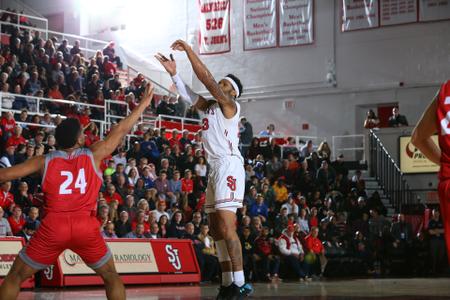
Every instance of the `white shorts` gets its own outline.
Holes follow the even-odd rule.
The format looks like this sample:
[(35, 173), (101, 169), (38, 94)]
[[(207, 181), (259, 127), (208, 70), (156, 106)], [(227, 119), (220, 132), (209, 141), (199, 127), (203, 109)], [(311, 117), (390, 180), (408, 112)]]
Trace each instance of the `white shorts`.
[(205, 213), (213, 213), (217, 210), (227, 210), (236, 212), (237, 209), (242, 207), (245, 190), (245, 172), (241, 158), (234, 156), (228, 156), (218, 160), (214, 160), (213, 162), (209, 162), (210, 166), (210, 172), (208, 178), (208, 183), (206, 193)]

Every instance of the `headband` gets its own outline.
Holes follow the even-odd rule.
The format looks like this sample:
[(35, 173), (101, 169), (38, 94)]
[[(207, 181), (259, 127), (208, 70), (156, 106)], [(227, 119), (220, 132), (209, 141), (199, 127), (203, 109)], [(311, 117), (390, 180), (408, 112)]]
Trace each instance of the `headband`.
[(237, 84), (233, 79), (229, 77), (225, 77), (224, 79), (228, 81), (233, 87), (236, 93), (236, 97), (237, 99), (240, 95), (239, 88)]

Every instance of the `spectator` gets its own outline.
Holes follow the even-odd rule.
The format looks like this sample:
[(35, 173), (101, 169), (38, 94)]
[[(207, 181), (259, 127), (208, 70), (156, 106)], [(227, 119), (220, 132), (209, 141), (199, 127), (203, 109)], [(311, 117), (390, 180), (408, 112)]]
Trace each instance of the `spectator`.
[(111, 78), (113, 78), (117, 71), (116, 67), (115, 66), (110, 60), (108, 56), (104, 56), (103, 61), (103, 67), (104, 79), (107, 80)]
[(254, 255), (255, 249), (255, 237), (252, 233), (252, 229), (247, 226), (243, 227), (241, 236), (240, 237), (242, 247), (242, 251), (243, 255), (242, 256), (244, 272), (246, 281), (254, 280), (255, 276), (256, 268), (256, 263)]
[(280, 209), (280, 208), (284, 202), (286, 202), (288, 198), (288, 190), (283, 179), (281, 178), (279, 178), (276, 183), (272, 186), (275, 195), (276, 207), (276, 209)]
[(294, 214), (296, 218), (298, 216), (299, 212), (299, 208), (297, 204), (295, 202), (292, 194), (289, 194), (287, 202), (282, 205), (281, 208), (286, 208), (287, 210), (288, 215)]
[(14, 236), (16, 236), (20, 233), (24, 226), (26, 222), (25, 219), (22, 214), (22, 210), (19, 206), (15, 206), (12, 210), (12, 214), (8, 219), (8, 221), (11, 227), (11, 230)]
[(183, 221), (182, 222), (183, 217), (181, 212), (179, 211), (178, 211), (173, 214), (168, 230), (168, 237), (171, 238), (182, 238), (184, 235), (186, 230), (185, 229), (185, 225)]
[(105, 226), (104, 230), (102, 232), (102, 237), (105, 238), (109, 238), (114, 239), (119, 237), (116, 234), (114, 229), (115, 229), (114, 223), (110, 222), (108, 222)]
[(300, 156), (304, 158), (308, 158), (314, 152), (313, 147), (314, 149), (312, 140), (308, 140), (306, 144), (301, 148), (300, 152)]
[(38, 220), (39, 216), (39, 209), (36, 207), (31, 207), (29, 210), (28, 215), (26, 218), (26, 222), (28, 223), (32, 223), (34, 224), (36, 229), (38, 229), (40, 225), (40, 221)]
[(159, 232), (161, 236), (161, 238), (167, 238), (168, 236), (168, 221), (169, 219), (167, 215), (162, 215), (159, 220), (158, 224), (159, 228)]
[(159, 227), (158, 223), (152, 223), (150, 226), (150, 233), (148, 235), (149, 238), (152, 239), (157, 239), (161, 238), (161, 235), (159, 233)]
[(108, 44), (103, 50), (103, 54), (104, 56), (108, 56), (111, 61), (116, 63), (118, 68), (121, 69), (122, 69), (122, 63), (120, 59), (120, 57), (115, 55), (115, 51), (114, 46), (115, 48), (115, 43), (111, 41)]
[(209, 234), (209, 226), (206, 224), (202, 224), (200, 233), (197, 235), (198, 239), (202, 244), (201, 246), (204, 262), (204, 267), (202, 270), (202, 279), (205, 281), (210, 281), (214, 280), (217, 275), (219, 271), (219, 263), (218, 259), (213, 238)]
[(119, 216), (119, 221), (118, 219), (115, 223), (115, 231), (118, 237), (120, 238), (125, 237), (128, 233), (132, 231), (131, 224), (129, 219), (129, 215), (127, 211), (122, 211)]
[(36, 231), (37, 230), (36, 225), (36, 224), (32, 222), (28, 222), (26, 223), (25, 223), (21, 231), (19, 232), (18, 232), (16, 236), (24, 238), (26, 244), (28, 244), (29, 241)]
[(240, 130), (239, 128), (240, 135), (241, 151), (244, 158), (247, 154), (248, 149), (252, 141), (253, 137), (253, 132), (252, 125), (247, 120), (245, 117), (241, 117), (240, 122)]
[(275, 128), (274, 124), (269, 124), (266, 129), (266, 130), (261, 131), (259, 134), (261, 136), (268, 136), (268, 137), (276, 135), (275, 134)]
[(158, 194), (159, 199), (156, 210), (152, 211), (152, 213), (154, 213), (156, 217), (156, 221), (159, 222), (160, 218), (164, 215), (169, 219), (169, 214), (165, 211), (166, 209), (166, 205), (165, 196), (160, 194), (159, 196)]
[(431, 267), (431, 272), (435, 275), (440, 273), (444, 264), (445, 258), (445, 247), (444, 230), (444, 226), (440, 217), (440, 212), (436, 209), (432, 209), (432, 216), (428, 224), (428, 233), (430, 238), (430, 242), (429, 247), (430, 247)]
[(312, 260), (313, 264), (311, 269), (313, 274), (322, 276), (325, 270), (327, 264), (327, 260), (325, 256), (325, 249), (322, 244), (322, 243), (318, 237), (319, 233), (319, 229), (317, 227), (313, 227), (310, 234), (305, 237), (305, 242), (307, 251), (316, 258)]
[(162, 100), (160, 102), (157, 107), (156, 112), (159, 115), (175, 115), (175, 110), (169, 106), (169, 97), (167, 96), (163, 96)]
[(146, 238), (146, 237), (144, 233), (144, 224), (137, 224), (137, 225), (134, 231), (129, 232), (125, 237), (128, 238)]
[(10, 181), (6, 181), (0, 184), (0, 207), (2, 207), (5, 212), (10, 212), (14, 206), (14, 197), (12, 193), (10, 192), (11, 188), (11, 183)]
[(396, 127), (409, 126), (406, 117), (403, 115), (399, 114), (399, 109), (398, 107), (394, 107), (392, 111), (392, 115), (389, 118), (389, 122), (388, 120), (389, 126), (390, 127)]
[(10, 225), (8, 221), (4, 216), (4, 211), (2, 207), (0, 207), (0, 237), (11, 236), (13, 235), (12, 232)]
[(371, 108), (367, 113), (366, 118), (364, 122), (364, 128), (369, 129), (378, 129), (380, 121), (378, 117), (377, 117), (375, 113)]
[(304, 253), (302, 245), (299, 240), (294, 234), (295, 228), (293, 225), (289, 225), (286, 230), (284, 230), (278, 241), (278, 247), (281, 254), (282, 260), (286, 266), (288, 266), (294, 271), (297, 278), (300, 278), (300, 281), (308, 280), (309, 282), (310, 278), (306, 275), (308, 274), (307, 266), (304, 262)]
[(266, 204), (264, 202), (264, 198), (261, 194), (257, 194), (256, 199), (256, 200), (250, 207), (249, 215), (252, 217), (258, 216), (262, 219), (263, 223), (267, 220), (268, 216), (268, 208)]
[(280, 259), (278, 255), (275, 255), (273, 238), (271, 238), (269, 234), (270, 232), (268, 227), (264, 227), (260, 235), (256, 238), (255, 243), (255, 259), (262, 267), (262, 276), (258, 276), (258, 279), (276, 282), (280, 281), (279, 275)]

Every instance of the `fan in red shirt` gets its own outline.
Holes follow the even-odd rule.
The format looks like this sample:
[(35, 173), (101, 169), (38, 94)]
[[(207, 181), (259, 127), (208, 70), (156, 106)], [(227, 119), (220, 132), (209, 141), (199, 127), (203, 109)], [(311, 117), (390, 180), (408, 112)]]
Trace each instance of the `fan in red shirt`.
[(109, 204), (114, 201), (117, 201), (119, 205), (123, 205), (123, 200), (121, 196), (116, 192), (116, 189), (114, 185), (113, 184), (109, 184), (105, 193), (103, 193), (103, 196), (107, 203)]
[(310, 234), (305, 237), (305, 245), (308, 252), (312, 255), (316, 256), (313, 267), (313, 272), (323, 274), (327, 263), (327, 260), (325, 256), (325, 251), (324, 247), (322, 243), (318, 238), (319, 230), (317, 227), (312, 227)]
[(22, 210), (19, 206), (15, 206), (13, 210), (13, 214), (8, 218), (8, 221), (10, 225), (12, 233), (16, 236), (17, 234), (21, 232), (26, 222), (26, 221), (22, 214)]
[(1, 125), (4, 131), (4, 134), (8, 134), (9, 135), (13, 134), (16, 123), (13, 116), (12, 112), (10, 112), (8, 111), (4, 117), (2, 117), (1, 121)]
[(83, 128), (87, 127), (90, 123), (91, 122), (90, 117), (89, 117), (91, 113), (89, 107), (85, 107), (83, 110), (82, 114), (78, 116), (79, 121)]
[(100, 139), (98, 132), (99, 131), (97, 126), (94, 122), (90, 122), (88, 127), (86, 128), (84, 132), (85, 136), (85, 146), (89, 147), (90, 146), (95, 143), (99, 141)]
[(112, 63), (110, 61), (108, 56), (104, 56), (103, 67), (104, 69), (104, 73), (107, 78), (112, 78), (116, 72), (117, 71), (115, 65)]
[(84, 136), (81, 125), (77, 119), (69, 118), (61, 122), (55, 130), (55, 137), (60, 150), (52, 152), (44, 156), (35, 156), (22, 163), (9, 168), (0, 168), (0, 183), (28, 176), (37, 173), (42, 174), (42, 189), (45, 200), (45, 215), (38, 229), (29, 242), (20, 252), (0, 287), (0, 300), (17, 299), (21, 284), (35, 273), (48, 267), (53, 264), (65, 249), (70, 249), (79, 255), (83, 261), (95, 271), (104, 280), (107, 298), (121, 300), (126, 299), (125, 289), (121, 280), (116, 271), (112, 255), (100, 233), (99, 226), (96, 216), (96, 209), (99, 190), (102, 184), (102, 175), (98, 170), (103, 159), (107, 156), (112, 154), (121, 143), (124, 137), (138, 121), (145, 109), (150, 105), (153, 94), (153, 86), (148, 83), (139, 106), (115, 127), (105, 139), (88, 148), (84, 148)]
[[(423, 114), (420, 120), (416, 126), (413, 132), (411, 141), (420, 151), (424, 155), (432, 162), (440, 166), (439, 177), (439, 183), (438, 188), (440, 203), (440, 210), (444, 226), (445, 238), (449, 263), (450, 263), (450, 170), (450, 123), (449, 119), (450, 111), (450, 80), (441, 86), (440, 90), (431, 102)], [(433, 141), (432, 136), (438, 134), (438, 145)]]
[(21, 144), (25, 145), (27, 142), (23, 136), (22, 135), (22, 127), (18, 125), (17, 124), (14, 128), (14, 132), (12, 136), (8, 139), (7, 144), (7, 145), (16, 147)]
[(146, 220), (145, 220), (147, 216), (146, 216), (145, 212), (141, 210), (137, 213), (136, 218), (131, 224), (131, 227), (133, 231), (135, 230), (138, 224), (143, 224), (144, 226), (144, 232), (146, 233), (150, 232), (150, 226)]
[(14, 203), (14, 197), (12, 193), (10, 193), (11, 187), (11, 183), (10, 181), (6, 181), (1, 184), (0, 193), (0, 205), (3, 209), (5, 212), (10, 210), (11, 207)]
[(194, 184), (193, 180), (190, 178), (192, 178), (192, 174), (191, 170), (187, 169), (186, 169), (184, 173), (184, 178), (181, 179), (182, 183), (182, 192), (188, 195), (192, 193), (193, 192)]

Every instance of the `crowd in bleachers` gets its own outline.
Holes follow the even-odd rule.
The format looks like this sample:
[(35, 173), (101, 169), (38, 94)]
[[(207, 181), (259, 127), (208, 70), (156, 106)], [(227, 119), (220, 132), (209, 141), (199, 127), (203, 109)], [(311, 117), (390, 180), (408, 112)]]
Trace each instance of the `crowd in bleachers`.
[[(275, 126), (269, 126), (261, 139), (253, 138), (250, 123), (243, 119), (241, 134), (243, 138), (246, 176), (246, 193), (243, 208), (238, 211), (238, 231), (242, 240), (245, 271), (248, 280), (277, 280), (291, 277), (307, 280), (315, 276), (349, 276), (393, 273), (405, 270), (417, 275), (437, 274), (445, 264), (442, 226), (437, 210), (433, 215), (428, 231), (415, 232), (402, 214), (393, 220), (386, 217), (387, 211), (377, 193), (368, 194), (362, 173), (349, 174), (342, 155), (331, 162), (331, 151), (326, 141), (316, 146), (310, 140), (300, 150), (293, 144), (281, 147), (272, 137)], [(208, 167), (201, 144), (201, 134), (196, 134), (194, 138), (187, 132), (146, 129), (139, 127), (129, 149), (122, 147), (112, 156), (103, 161), (104, 183), (98, 197), (98, 217), (100, 229), (105, 238), (185, 238), (193, 241), (204, 280), (216, 280), (218, 272), (218, 263), (213, 240), (209, 234), (203, 209), (208, 175)], [(19, 31), (12, 28), (9, 45), (3, 45), (0, 58), (0, 87), (2, 91), (18, 94), (8, 101), (3, 97), (2, 108), (20, 110), (20, 114), (4, 113), (1, 120), (3, 154), (0, 161), (4, 166), (15, 165), (35, 155), (45, 154), (56, 149), (52, 128), (22, 124), (30, 119), (27, 109), (33, 106), (30, 100), (17, 95), (35, 95), (100, 105), (107, 98), (126, 101), (132, 110), (142, 93), (145, 80), (140, 74), (126, 87), (122, 86), (115, 69), (120, 67), (120, 60), (116, 59), (111, 44), (91, 58), (84, 57), (77, 43), (73, 45), (55, 39), (43, 40), (37, 32)], [(11, 182), (6, 182), (0, 185), (0, 236), (20, 235), (28, 239), (38, 227), (42, 204), (39, 174)], [(68, 117), (78, 117), (85, 130), (87, 147), (100, 139), (97, 126), (90, 120), (100, 113), (85, 107), (64, 105), (56, 102), (49, 102), (41, 108), (43, 116), (33, 115), (33, 123), (44, 125), (58, 125), (62, 118), (58, 116), (52, 119), (51, 114), (61, 114)], [(178, 114), (176, 102), (164, 97), (155, 110), (162, 114)], [(199, 117), (192, 107), (188, 112), (190, 117)]]

